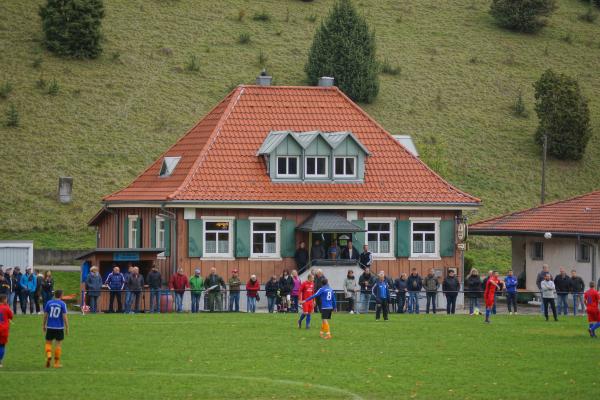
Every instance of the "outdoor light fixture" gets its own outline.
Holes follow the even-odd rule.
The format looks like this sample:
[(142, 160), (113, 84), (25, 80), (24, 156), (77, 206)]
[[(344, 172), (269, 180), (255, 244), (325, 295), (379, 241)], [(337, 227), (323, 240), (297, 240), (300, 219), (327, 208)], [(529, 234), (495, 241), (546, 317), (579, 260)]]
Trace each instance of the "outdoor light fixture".
[(552, 237), (552, 233), (548, 232), (547, 231), (544, 235), (544, 238), (547, 239), (551, 239)]

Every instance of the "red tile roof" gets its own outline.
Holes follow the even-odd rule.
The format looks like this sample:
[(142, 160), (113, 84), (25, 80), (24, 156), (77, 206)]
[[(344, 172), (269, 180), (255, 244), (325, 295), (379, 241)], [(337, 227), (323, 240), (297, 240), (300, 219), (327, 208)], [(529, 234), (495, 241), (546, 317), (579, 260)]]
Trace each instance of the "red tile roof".
[(579, 234), (600, 236), (600, 190), (579, 196), (573, 198), (550, 203), (533, 208), (481, 221), (471, 225), (469, 229), (470, 233), (497, 235), (505, 235), (522, 233), (541, 234), (548, 232), (555, 234), (575, 235)]
[[(450, 185), (402, 146), (387, 132), (336, 87), (308, 87), (240, 86), (235, 89), (205, 117), (127, 187), (104, 198), (105, 202), (122, 201), (203, 201), (259, 202), (334, 203), (447, 203), (477, 206), (480, 200)], [(267, 174), (264, 162), (256, 153), (269, 132), (274, 130), (309, 131), (319, 130), (325, 132), (350, 131), (372, 152), (366, 161), (364, 183), (274, 183)], [(158, 177), (163, 156), (182, 156), (172, 176), (164, 178)]]

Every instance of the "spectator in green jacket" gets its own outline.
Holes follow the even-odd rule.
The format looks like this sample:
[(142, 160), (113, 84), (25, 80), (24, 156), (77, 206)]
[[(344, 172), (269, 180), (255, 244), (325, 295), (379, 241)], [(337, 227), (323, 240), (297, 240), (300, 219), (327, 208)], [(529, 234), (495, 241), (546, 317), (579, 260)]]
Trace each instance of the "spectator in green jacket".
[(201, 275), (200, 276), (201, 272), (200, 268), (196, 268), (195, 273), (189, 280), (189, 284), (191, 291), (191, 309), (192, 313), (198, 313), (200, 310), (200, 301), (203, 289), (204, 289), (204, 280)]
[(229, 287), (229, 308), (228, 306), (229, 311), (239, 312), (240, 288), (242, 283), (238, 275), (239, 270), (234, 269), (231, 276), (228, 281)]

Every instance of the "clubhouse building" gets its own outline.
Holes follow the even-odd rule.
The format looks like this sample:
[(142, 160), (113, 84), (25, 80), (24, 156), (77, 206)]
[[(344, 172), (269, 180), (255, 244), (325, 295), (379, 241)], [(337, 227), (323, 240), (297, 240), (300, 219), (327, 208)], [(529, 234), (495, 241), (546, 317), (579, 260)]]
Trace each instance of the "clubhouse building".
[(456, 188), (440, 177), (334, 86), (300, 87), (271, 86), (267, 85), (242, 85), (237, 87), (128, 186), (103, 198), (103, 207), (88, 223), (97, 229), (97, 248), (81, 257), (87, 266), (97, 265), (104, 277), (115, 263), (125, 267), (129, 262), (140, 266), (144, 275), (153, 263), (159, 267), (165, 279), (181, 266), (189, 276), (199, 266), (204, 276), (212, 266), (224, 278), (237, 268), (243, 281), (254, 272), (262, 283), (285, 268), (295, 268), (294, 253), (300, 242), (305, 241), (308, 250), (318, 238), (326, 248), (335, 239), (341, 246), (351, 239), (358, 252), (366, 242), (374, 256), (374, 268), (394, 277), (415, 267), (422, 274), (432, 267), (442, 275), (447, 268), (455, 268), (462, 276), (464, 211), (478, 208), (480, 200)]

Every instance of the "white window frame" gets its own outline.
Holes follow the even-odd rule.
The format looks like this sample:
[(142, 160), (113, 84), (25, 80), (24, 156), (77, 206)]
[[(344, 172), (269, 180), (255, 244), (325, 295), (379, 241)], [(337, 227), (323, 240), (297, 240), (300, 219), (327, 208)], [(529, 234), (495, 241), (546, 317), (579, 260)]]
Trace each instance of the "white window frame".
[[(372, 218), (366, 217), (364, 219), (366, 232), (365, 233), (365, 244), (369, 244), (368, 235), (369, 235), (368, 224), (371, 223), (390, 223), (390, 244), (388, 253), (374, 253), (370, 245), (368, 250), (371, 251), (374, 259), (395, 259), (395, 224), (396, 218)], [(358, 250), (362, 253), (362, 248)], [(381, 231), (375, 231), (378, 232), (383, 232)]]
[[(355, 156), (335, 156), (333, 162), (333, 169), (334, 177), (343, 178), (356, 178), (358, 175), (357, 166), (358, 168), (358, 158)], [(344, 161), (344, 173), (342, 174), (337, 174), (336, 171), (336, 160), (338, 159), (343, 159)], [(354, 173), (352, 174), (347, 174), (346, 171), (346, 159), (352, 159), (354, 164)]]
[[(283, 217), (249, 217), (250, 225), (250, 256), (249, 260), (262, 260), (266, 259), (271, 260), (281, 260), (280, 249), (281, 244), (280, 231), (280, 224)], [(276, 241), (275, 246), (276, 252), (272, 254), (254, 253), (254, 223), (275, 223), (276, 229), (275, 233), (276, 235)]]
[[(411, 255), (409, 260), (440, 260), (440, 228), (439, 228), (441, 217), (412, 217), (408, 219), (411, 221), (410, 238), (410, 251)], [(435, 235), (435, 253), (413, 253), (413, 228), (415, 223), (433, 223), (435, 227), (434, 233)]]
[(181, 156), (165, 156), (161, 165), (159, 172), (159, 177), (162, 178), (170, 177), (173, 173), (181, 159)]
[[(300, 167), (301, 169), (300, 161), (300, 157), (298, 156), (277, 156), (276, 159), (276, 176), (279, 178), (298, 178), (300, 175)], [(286, 171), (290, 172), (289, 171), (289, 159), (294, 158), (292, 159), (296, 159), (296, 170), (297, 168), (296, 174), (291, 174), (287, 173), (285, 174), (281, 174), (280, 175), (278, 165), (279, 167), (279, 159), (283, 159), (281, 158), (286, 159)]]
[[(329, 157), (327, 156), (318, 156), (308, 155), (310, 156), (305, 156), (304, 163), (304, 176), (307, 178), (326, 178), (329, 176), (328, 171)], [(316, 159), (320, 158), (324, 158), (325, 160), (325, 170), (324, 174), (320, 174), (316, 173), (314, 174), (310, 174), (309, 175), (307, 165), (308, 167), (308, 159), (311, 158), (315, 159), (315, 173), (317, 170), (317, 163)]]
[[(161, 229), (160, 225), (165, 222), (165, 218), (160, 216), (155, 216), (155, 248), (165, 248), (166, 235), (166, 231), (165, 226)], [(157, 258), (164, 258), (165, 256), (164, 252), (157, 254)]]
[[(234, 260), (234, 231), (233, 229), (235, 218), (230, 216), (202, 216), (201, 218), (203, 226), (202, 233), (202, 259), (208, 259), (213, 260), (217, 259), (224, 260)], [(207, 234), (206, 223), (209, 222), (229, 222), (228, 237), (228, 253), (207, 253), (206, 248), (206, 232)], [(217, 242), (217, 250), (218, 248), (218, 240)]]
[(136, 248), (137, 240), (137, 227), (138, 215), (128, 215), (128, 248), (133, 249), (131, 248)]

